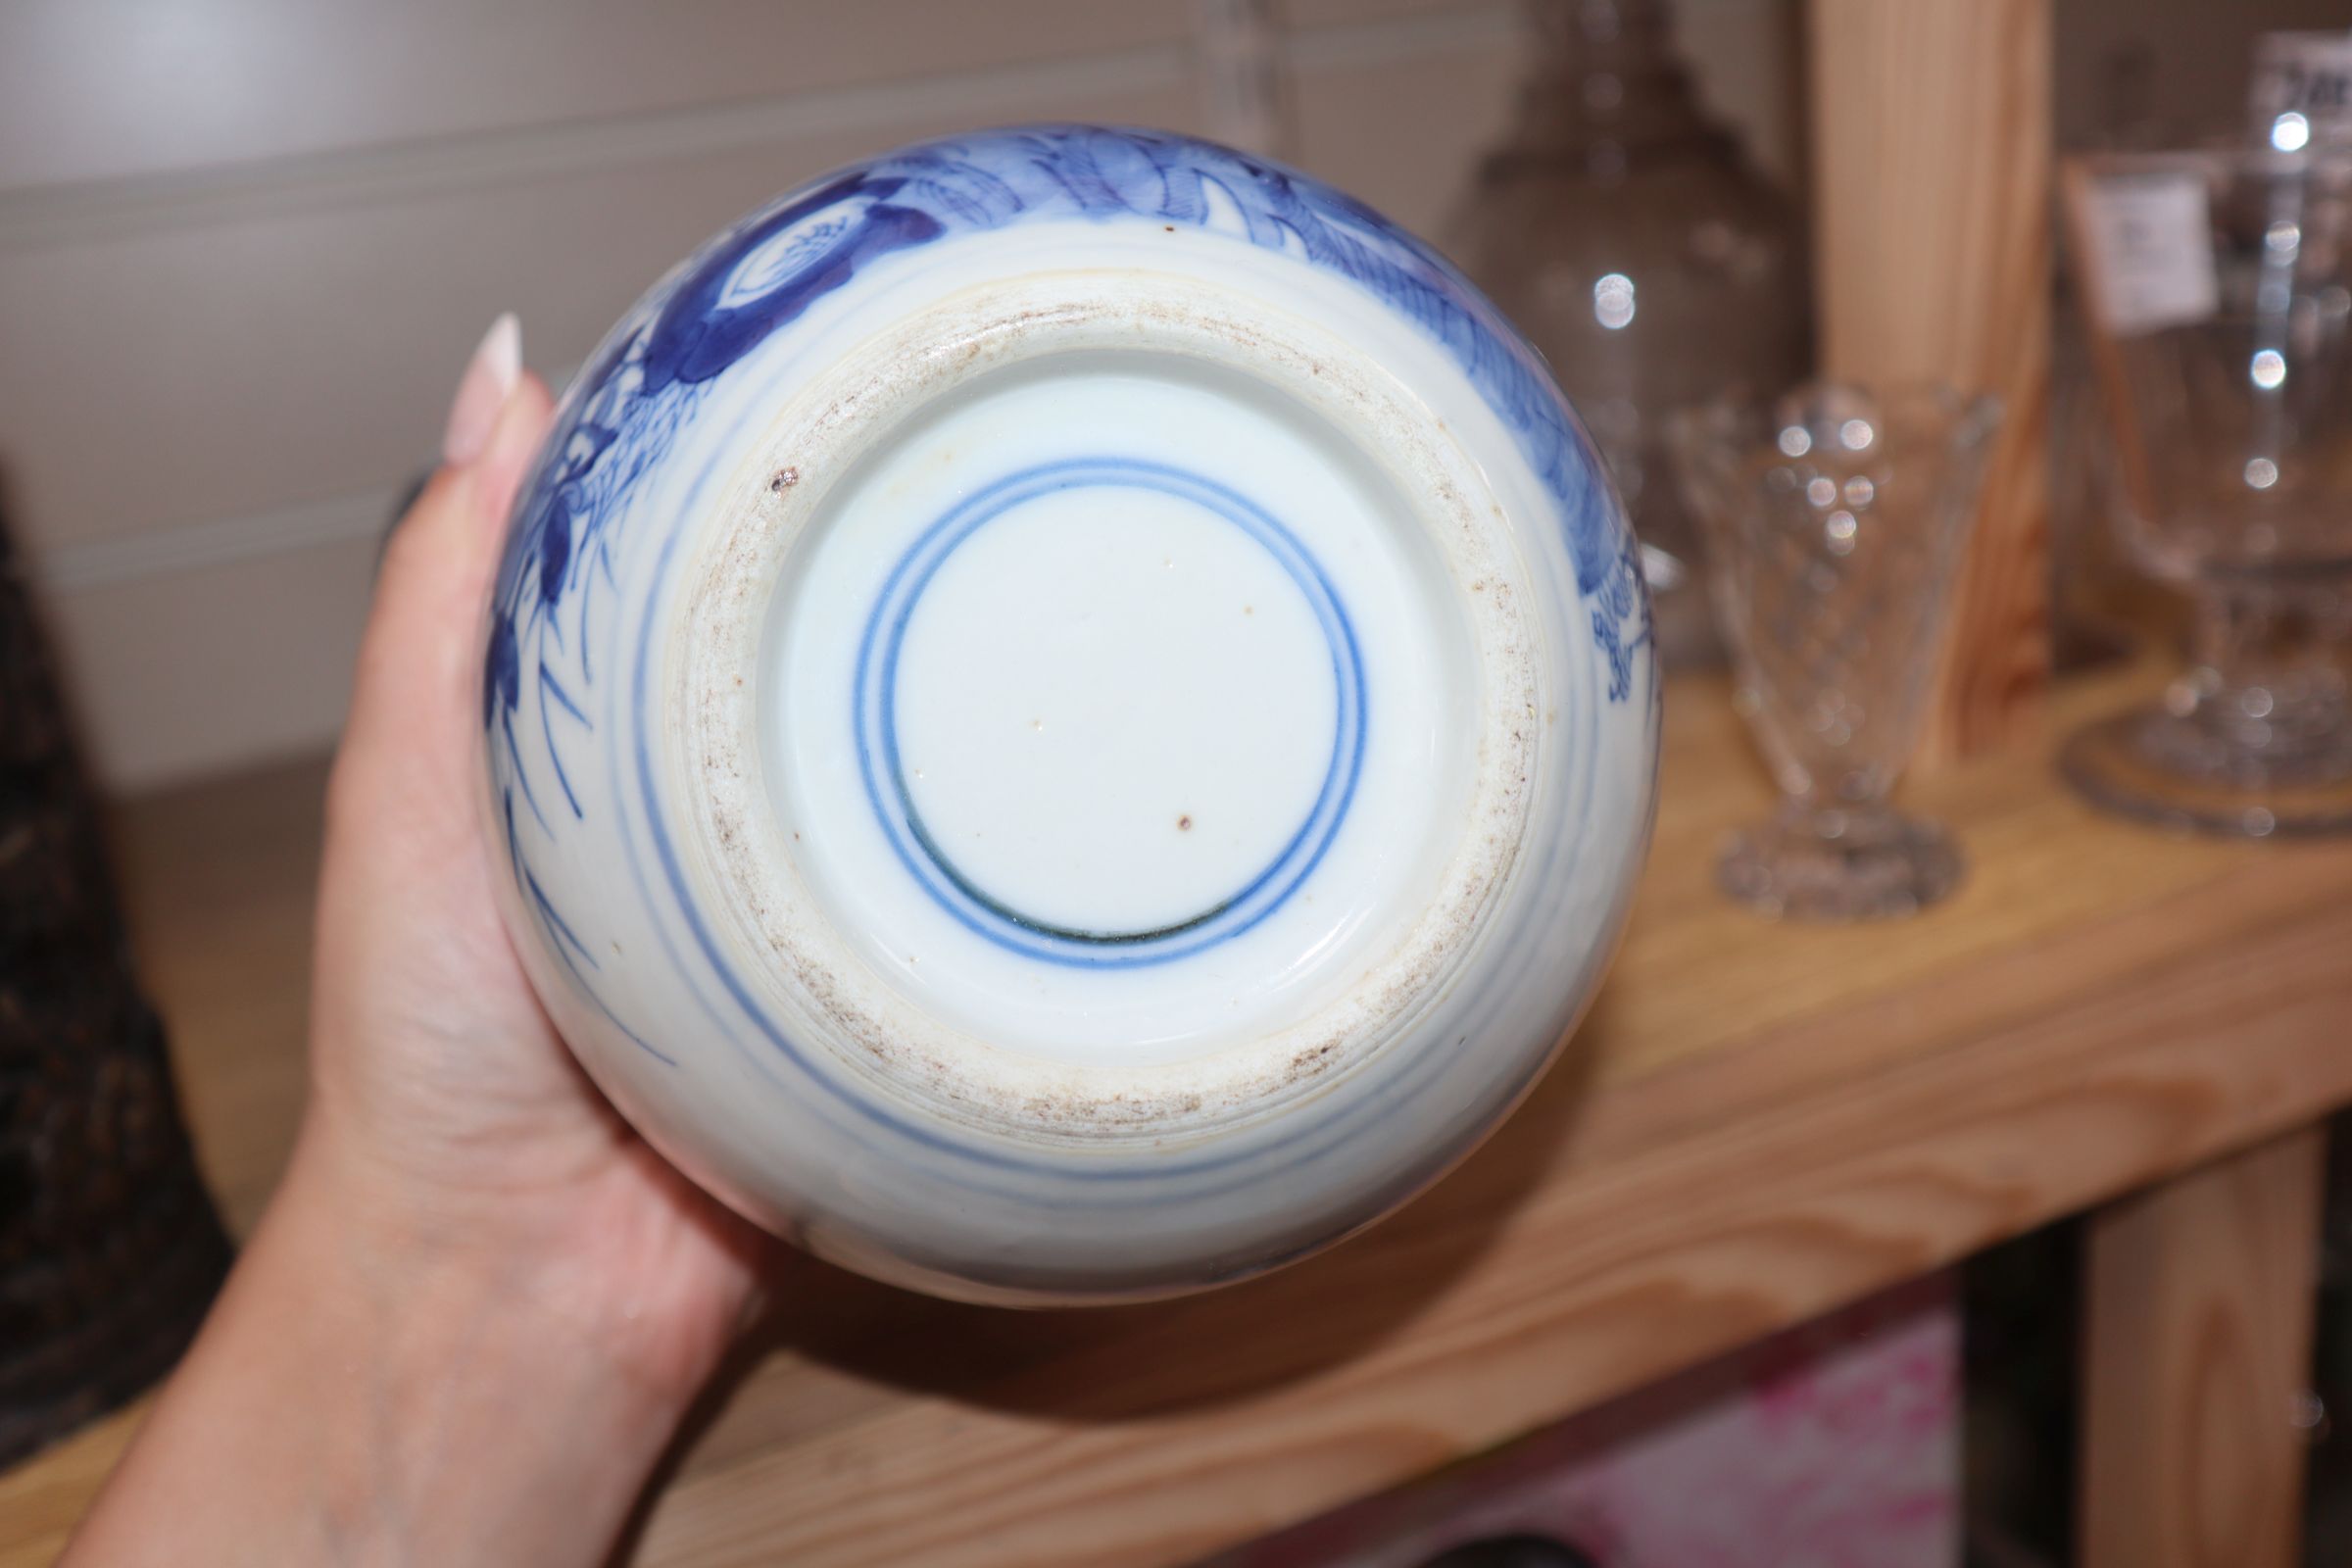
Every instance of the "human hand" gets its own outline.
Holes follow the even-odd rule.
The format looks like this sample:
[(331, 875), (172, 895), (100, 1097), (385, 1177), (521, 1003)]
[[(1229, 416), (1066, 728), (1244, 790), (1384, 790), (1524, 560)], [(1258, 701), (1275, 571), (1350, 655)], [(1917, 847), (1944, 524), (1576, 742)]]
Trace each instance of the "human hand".
[(493, 901), (495, 867), (479, 809), (480, 635), (509, 506), (552, 416), (547, 389), (523, 370), (512, 318), (496, 324), (469, 366), (445, 437), (445, 462), (389, 541), (331, 783), (315, 952), (311, 1099), (291, 1168), (204, 1334), (69, 1554), (79, 1561), (172, 1559), (312, 1560), (326, 1554), (546, 1562), (601, 1558), (680, 1415), (751, 1312), (766, 1240), (684, 1180), (624, 1124), (574, 1063), (529, 989)]
[(480, 807), (481, 632), (511, 502), (553, 416), (546, 388), (522, 370), (512, 317), (501, 318), (475, 358), (453, 414), (447, 461), (388, 541), (351, 712), (330, 783), (317, 935), (312, 1041), (313, 1094), (304, 1154), (328, 1165), (344, 1195), (403, 1233), (497, 1261), (534, 1304), (608, 1344), (639, 1376), (662, 1387), (698, 1386), (729, 1340), (752, 1292), (758, 1234), (682, 1178), (624, 1124), (568, 1054), (527, 983), (493, 901), (494, 860)]

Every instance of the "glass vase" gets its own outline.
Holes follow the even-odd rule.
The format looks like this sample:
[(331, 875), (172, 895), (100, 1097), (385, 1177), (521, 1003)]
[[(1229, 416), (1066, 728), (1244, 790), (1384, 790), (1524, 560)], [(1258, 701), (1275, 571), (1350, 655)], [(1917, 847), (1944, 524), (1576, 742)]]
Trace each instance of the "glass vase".
[(2060, 755), (2064, 775), (2095, 805), (2168, 827), (2248, 837), (2352, 832), (2352, 155), (2247, 147), (2090, 156), (2068, 164), (2067, 203), (2105, 416), (2100, 435), (2114, 523), (2130, 557), (2152, 575), (2185, 592), (2193, 608), (2189, 666), (2155, 702), (2092, 724), (2070, 739)]
[(1802, 212), (1746, 161), (1734, 137), (1704, 114), (1672, 45), (1672, 16), (1666, 0), (1533, 0), (1529, 10), (1535, 53), (1510, 132), (1485, 160), (1448, 234), (1448, 250), (1543, 352), (1600, 448), (1646, 549), (1661, 653), (1670, 668), (1721, 662), (1695, 567), (1701, 543), (1668, 470), (1663, 439), (1668, 415), (1732, 388), (1762, 396), (1798, 381), (1812, 365), (1811, 292)]

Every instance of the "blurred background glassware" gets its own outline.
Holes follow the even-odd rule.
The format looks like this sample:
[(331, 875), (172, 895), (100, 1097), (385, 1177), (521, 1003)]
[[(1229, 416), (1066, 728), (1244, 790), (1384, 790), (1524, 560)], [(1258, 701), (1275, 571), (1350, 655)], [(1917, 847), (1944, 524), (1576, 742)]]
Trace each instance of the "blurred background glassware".
[(1799, 381), (1812, 368), (1811, 289), (1802, 211), (1745, 159), (1736, 138), (1704, 114), (1674, 48), (1667, 0), (1528, 0), (1537, 50), (1508, 138), (1486, 157), (1447, 236), (1447, 249), (1544, 355), (1599, 446), (1643, 543), (1661, 655), (1669, 669), (1719, 663), (1722, 658), (1694, 567), (1701, 542), (1667, 469), (1663, 424), (1669, 414), (1733, 388), (1760, 394)]
[[(2158, 640), (2185, 641), (2186, 612), (2177, 592), (2152, 581), (2134, 566), (2109, 523), (2102, 446), (2104, 424), (2083, 313), (2070, 258), (2055, 257), (2049, 413), (2048, 536), (2052, 662), (2061, 671), (2103, 663)], [(2174, 147), (2196, 138), (2173, 114), (2178, 106), (2159, 91), (2157, 50), (2143, 37), (2112, 44), (2097, 57), (2096, 115), (2076, 151), (2111, 151)], [(2061, 253), (2069, 237), (2057, 235)]]
[(2298, 151), (2305, 147), (2343, 149), (2352, 146), (2352, 27), (2324, 30), (2274, 30), (2255, 38), (2249, 97), (2254, 141), (2280, 151)]
[(2111, 471), (2105, 488), (2120, 539), (2141, 569), (2185, 591), (2193, 604), (2190, 668), (2151, 705), (2094, 723), (2068, 740), (2060, 763), (2070, 782), (2100, 807), (2171, 827), (2243, 836), (2352, 831), (2352, 155), (2325, 149), (2247, 148), (2096, 155), (2067, 162), (2066, 204), (2105, 416), (2100, 448)]
[(1948, 894), (1962, 876), (1960, 853), (1940, 825), (1894, 811), (1886, 798), (1916, 744), (1955, 577), (2000, 410), (1996, 400), (1931, 386), (1882, 389), (1813, 382), (1765, 405), (1726, 397), (1674, 418), (1671, 437), (1690, 507), (1705, 526), (1717, 613), (1737, 675), (1737, 700), (1785, 797), (1773, 818), (1735, 837), (1718, 865), (1718, 883), (1735, 899), (1773, 915), (1849, 920), (1908, 913)]

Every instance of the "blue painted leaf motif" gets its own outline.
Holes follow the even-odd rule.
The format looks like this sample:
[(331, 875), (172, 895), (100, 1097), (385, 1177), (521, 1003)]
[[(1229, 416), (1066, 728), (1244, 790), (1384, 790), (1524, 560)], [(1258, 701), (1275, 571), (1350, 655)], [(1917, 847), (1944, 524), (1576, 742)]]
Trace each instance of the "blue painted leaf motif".
[[(564, 586), (574, 530), (566, 516), (559, 525), (552, 525), (541, 530), (539, 541), (538, 582), (542, 600), (552, 606), (561, 596)], [(564, 505), (565, 497), (560, 493), (556, 505), (559, 512), (569, 511)]]
[(518, 700), (520, 675), (518, 648), (513, 615), (502, 612), (493, 616), (488, 639), (483, 689), (483, 721), (486, 730), (494, 725), (501, 710), (513, 709)]

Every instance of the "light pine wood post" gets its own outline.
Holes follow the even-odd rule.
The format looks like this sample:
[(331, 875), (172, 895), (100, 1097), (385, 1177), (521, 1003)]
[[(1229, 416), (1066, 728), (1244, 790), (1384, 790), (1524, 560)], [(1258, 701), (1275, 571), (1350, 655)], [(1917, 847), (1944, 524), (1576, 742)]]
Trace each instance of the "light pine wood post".
[(2306, 1443), (2290, 1412), (2308, 1383), (2326, 1148), (2325, 1127), (2309, 1127), (2191, 1171), (2094, 1213), (2088, 1224), (2081, 1526), (2082, 1568), (2291, 1568), (2298, 1562)]
[(2001, 396), (2008, 414), (1955, 604), (1952, 626), (1919, 763), (1928, 767), (2011, 737), (2048, 679), (2047, 388), (2050, 359), (2052, 0), (1812, 0), (1808, 16), (1812, 162), (1822, 363), (1826, 373), (1868, 383), (1933, 379)]

